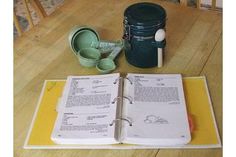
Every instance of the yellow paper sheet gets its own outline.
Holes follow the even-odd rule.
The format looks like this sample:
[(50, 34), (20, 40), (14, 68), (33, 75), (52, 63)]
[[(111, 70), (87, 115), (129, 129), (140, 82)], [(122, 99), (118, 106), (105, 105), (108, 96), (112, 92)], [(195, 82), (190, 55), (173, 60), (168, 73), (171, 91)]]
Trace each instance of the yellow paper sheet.
[(44, 87), (43, 91), (44, 90), (43, 94), (41, 98), (41, 101), (39, 105), (38, 111), (32, 130), (29, 138), (28, 145), (54, 145), (54, 143), (50, 138), (52, 129), (53, 129), (57, 114), (56, 107), (58, 100), (62, 93), (64, 85), (65, 85), (65, 81), (46, 81)]
[(185, 97), (187, 106), (188, 114), (190, 114), (193, 120), (194, 125), (194, 129), (192, 133), (191, 134), (191, 142), (188, 144), (196, 145), (200, 145), (205, 144), (203, 145), (212, 144), (219, 144), (217, 131), (215, 127), (215, 121), (213, 118), (213, 113), (210, 98), (205, 82), (205, 78), (187, 78), (183, 80)]
[[(47, 149), (56, 148), (93, 148), (124, 149), (132, 149), (157, 148), (152, 146), (146, 146), (123, 144), (110, 145), (104, 146), (96, 147), (76, 145), (71, 146), (69, 145), (59, 145), (54, 143), (50, 138), (51, 134), (57, 114), (56, 109), (58, 98), (62, 95), (64, 84), (65, 86), (65, 80), (61, 81), (54, 81), (46, 80), (41, 95), (31, 126), (25, 144), (24, 148), (43, 148)], [(193, 121), (194, 125), (194, 130), (191, 134), (192, 138), (191, 142), (187, 145), (173, 148), (206, 148), (210, 146), (213, 147), (220, 147), (220, 142), (218, 132), (216, 127), (215, 122), (214, 116), (208, 91), (204, 77), (189, 77), (183, 79), (185, 97), (187, 106), (188, 113), (192, 116)]]

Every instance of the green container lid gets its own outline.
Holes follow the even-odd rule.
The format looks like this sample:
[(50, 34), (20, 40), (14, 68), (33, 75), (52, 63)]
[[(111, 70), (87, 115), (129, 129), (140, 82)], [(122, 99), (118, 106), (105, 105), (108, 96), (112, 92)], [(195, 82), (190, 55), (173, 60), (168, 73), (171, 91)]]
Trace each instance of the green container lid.
[(77, 26), (70, 31), (69, 36), (69, 44), (71, 48), (75, 55), (77, 55), (80, 49), (87, 48), (91, 47), (91, 44), (100, 40), (99, 37), (98, 33), (93, 29), (89, 27), (83, 26), (85, 27)]
[(157, 24), (165, 22), (166, 17), (166, 13), (164, 9), (164, 8), (159, 5), (153, 3), (149, 3), (145, 2), (143, 3), (137, 3), (130, 6), (125, 10), (124, 15), (129, 24), (129, 25), (142, 26), (146, 26), (157, 25)]

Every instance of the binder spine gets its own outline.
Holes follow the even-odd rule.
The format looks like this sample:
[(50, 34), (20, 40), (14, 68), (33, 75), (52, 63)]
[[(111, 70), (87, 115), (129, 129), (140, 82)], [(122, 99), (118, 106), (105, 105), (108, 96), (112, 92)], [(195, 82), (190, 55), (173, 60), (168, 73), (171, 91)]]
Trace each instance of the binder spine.
[(119, 92), (118, 96), (115, 97), (111, 103), (114, 104), (117, 102), (117, 115), (115, 119), (111, 121), (112, 122), (108, 125), (112, 126), (114, 125), (120, 129), (116, 131), (118, 132), (116, 133), (118, 141), (122, 142), (122, 137), (123, 139), (122, 133), (123, 135), (122, 126), (123, 122), (129, 124), (129, 126), (132, 126), (132, 121), (124, 116), (123, 113), (123, 99), (125, 99), (129, 101), (129, 104), (133, 104), (133, 99), (129, 96), (125, 96), (123, 92), (124, 79), (126, 79), (129, 83), (131, 85), (133, 84), (131, 80), (128, 78), (119, 77), (115, 79), (113, 83), (115, 84), (119, 83)]

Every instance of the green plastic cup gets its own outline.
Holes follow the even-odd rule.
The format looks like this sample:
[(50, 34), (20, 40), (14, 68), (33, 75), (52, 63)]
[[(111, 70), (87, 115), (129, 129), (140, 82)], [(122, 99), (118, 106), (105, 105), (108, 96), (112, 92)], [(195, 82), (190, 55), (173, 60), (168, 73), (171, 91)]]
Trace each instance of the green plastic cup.
[(101, 57), (101, 54), (99, 50), (94, 48), (84, 48), (79, 51), (77, 56), (79, 61), (82, 66), (87, 67), (93, 67), (97, 65)]

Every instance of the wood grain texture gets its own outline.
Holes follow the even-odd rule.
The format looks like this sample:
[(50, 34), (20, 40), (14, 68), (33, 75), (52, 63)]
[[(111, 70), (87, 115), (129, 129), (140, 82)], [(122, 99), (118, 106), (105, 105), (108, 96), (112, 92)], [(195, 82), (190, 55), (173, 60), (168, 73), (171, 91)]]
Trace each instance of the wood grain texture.
[[(99, 33), (101, 38), (105, 40), (116, 40), (121, 39), (123, 31), (123, 12), (129, 5), (140, 1), (134, 0), (107, 0), (96, 2), (89, 0), (67, 0), (64, 5), (42, 21), (15, 41), (14, 46), (14, 153), (16, 157), (22, 157), (63, 156), (69, 156), (73, 157), (82, 156), (106, 156), (123, 156), (127, 157), (136, 156), (145, 157), (149, 156), (153, 157), (172, 156), (199, 156), (214, 157), (222, 156), (222, 149), (170, 150), (90, 150), (24, 150), (22, 147), (27, 134), (42, 86), (45, 79), (65, 79), (69, 75), (80, 75), (99, 74), (95, 68), (87, 68), (80, 66), (77, 59), (72, 53), (68, 44), (68, 34), (72, 27), (76, 25), (88, 25), (94, 27)], [(114, 72), (119, 72), (123, 75), (130, 72), (137, 73), (180, 73), (184, 76), (193, 76), (206, 75), (218, 126), (221, 137), (222, 133), (222, 14), (218, 12), (201, 10), (182, 6), (162, 1), (151, 1), (160, 4), (166, 9), (168, 18), (166, 26), (167, 34), (167, 44), (164, 62), (164, 67), (159, 69), (155, 68), (141, 69), (128, 64), (123, 53), (115, 60), (118, 67)]]

